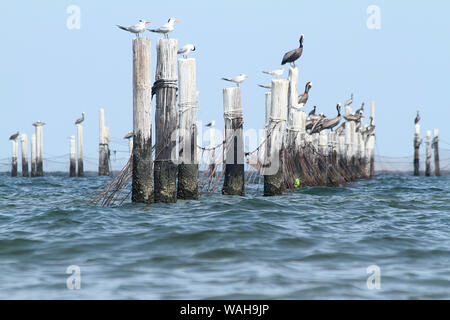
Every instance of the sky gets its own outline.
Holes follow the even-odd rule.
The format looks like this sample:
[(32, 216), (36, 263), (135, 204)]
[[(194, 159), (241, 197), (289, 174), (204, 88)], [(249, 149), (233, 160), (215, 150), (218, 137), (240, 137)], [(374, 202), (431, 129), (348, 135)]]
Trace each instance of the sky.
[[(367, 107), (373, 99), (376, 104), (377, 145), (376, 152), (381, 155), (396, 157), (412, 155), (415, 111), (420, 108), (422, 116), (422, 137), (428, 129), (439, 128), (441, 140), (450, 141), (448, 90), (450, 86), (450, 42), (448, 38), (450, 3), (445, 1), (319, 1), (235, 1), (111, 1), (73, 0), (26, 1), (0, 1), (0, 33), (2, 41), (0, 82), (1, 86), (0, 108), (3, 121), (0, 127), (0, 163), (8, 163), (11, 153), (10, 135), (18, 131), (31, 135), (34, 131), (33, 122), (39, 120), (46, 122), (44, 129), (44, 157), (53, 160), (45, 163), (46, 168), (68, 167), (69, 137), (76, 134), (75, 120), (85, 111), (84, 136), (85, 167), (89, 170), (97, 169), (99, 108), (105, 109), (106, 124), (110, 129), (112, 150), (117, 150), (115, 165), (120, 166), (120, 160), (126, 157), (128, 148), (122, 137), (132, 129), (132, 35), (117, 28), (115, 24), (132, 25), (142, 18), (151, 21), (150, 27), (159, 27), (171, 16), (180, 20), (171, 36), (179, 40), (179, 46), (192, 42), (198, 49), (191, 55), (197, 59), (197, 87), (200, 92), (198, 118), (205, 123), (215, 119), (219, 128), (223, 127), (222, 89), (229, 85), (220, 79), (244, 73), (250, 77), (242, 86), (244, 128), (261, 129), (264, 124), (264, 91), (256, 85), (269, 83), (271, 78), (260, 71), (278, 69), (284, 53), (297, 47), (300, 33), (305, 35), (303, 55), (299, 61), (299, 92), (307, 81), (313, 82), (306, 111), (317, 105), (319, 111), (334, 118), (336, 102), (344, 103), (353, 91), (355, 98), (354, 109), (365, 101)], [(69, 29), (67, 8), (72, 5), (80, 7), (80, 29)], [(368, 29), (367, 22), (371, 15), (366, 10), (374, 4), (380, 9), (380, 29)], [(152, 44), (152, 79), (156, 63), (156, 41), (159, 35), (147, 32)], [(0, 171), (7, 171), (9, 166), (2, 165)]]

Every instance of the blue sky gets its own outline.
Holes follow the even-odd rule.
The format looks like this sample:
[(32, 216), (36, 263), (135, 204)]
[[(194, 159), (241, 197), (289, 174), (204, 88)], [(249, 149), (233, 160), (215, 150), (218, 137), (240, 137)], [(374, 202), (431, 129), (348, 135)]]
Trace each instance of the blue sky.
[[(111, 150), (127, 151), (127, 146), (121, 139), (132, 128), (131, 43), (133, 36), (116, 28), (116, 24), (131, 25), (141, 18), (150, 19), (152, 28), (161, 25), (171, 16), (181, 20), (171, 37), (178, 39), (180, 46), (190, 42), (196, 45), (197, 73), (200, 108), (197, 117), (205, 122), (216, 118), (219, 127), (223, 126), (222, 88), (228, 85), (219, 79), (245, 73), (251, 77), (242, 85), (245, 128), (260, 129), (264, 123), (264, 91), (256, 85), (270, 82), (268, 76), (261, 74), (262, 70), (279, 68), (283, 54), (297, 46), (299, 35), (305, 33), (304, 54), (300, 61), (300, 91), (307, 80), (313, 83), (307, 110), (316, 104), (321, 112), (334, 117), (336, 102), (344, 102), (354, 92), (357, 107), (363, 101), (376, 100), (377, 152), (383, 155), (400, 156), (412, 154), (413, 122), (417, 108), (422, 112), (422, 133), (437, 127), (443, 140), (450, 141), (448, 122), (450, 115), (447, 93), (450, 86), (450, 42), (448, 38), (450, 5), (443, 1), (412, 2), (406, 1), (233, 1), (113, 1), (1, 1), (0, 33), (3, 43), (0, 55), (2, 63), (0, 77), (1, 88), (0, 105), (3, 120), (0, 132), (0, 159), (9, 158), (12, 152), (8, 136), (17, 131), (33, 134), (32, 121), (41, 120), (47, 123), (44, 132), (44, 155), (51, 158), (68, 154), (70, 136), (77, 132), (73, 122), (85, 110), (85, 153), (88, 158), (87, 169), (95, 169), (98, 149), (98, 127), (99, 109), (104, 108), (112, 139)], [(81, 30), (69, 30), (66, 26), (68, 5), (78, 5), (81, 10)], [(381, 30), (369, 30), (366, 25), (367, 9), (372, 4), (381, 8)], [(158, 35), (148, 33), (154, 52)], [(152, 68), (156, 66), (156, 54), (152, 55)], [(117, 157), (124, 157), (126, 153), (119, 153)]]

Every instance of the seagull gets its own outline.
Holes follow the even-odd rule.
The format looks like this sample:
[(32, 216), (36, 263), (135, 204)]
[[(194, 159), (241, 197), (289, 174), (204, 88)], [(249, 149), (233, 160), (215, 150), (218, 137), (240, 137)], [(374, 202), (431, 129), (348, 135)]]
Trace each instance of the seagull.
[(419, 112), (419, 110), (417, 110), (417, 115), (415, 119), (415, 124), (418, 124), (420, 122), (421, 118)]
[(139, 23), (131, 26), (126, 27), (118, 25), (116, 26), (121, 29), (137, 35), (138, 38), (140, 34), (145, 32), (146, 28), (146, 24), (150, 23), (150, 21), (143, 20), (139, 20)]
[(124, 139), (128, 139), (133, 138), (134, 134), (133, 132), (131, 132), (127, 133), (124, 137)]
[(312, 82), (308, 81), (306, 84), (305, 88), (305, 92), (299, 96), (298, 97), (298, 102), (299, 106), (301, 104), (305, 105), (307, 103), (309, 95), (309, 90), (310, 90), (312, 86)]
[(277, 78), (281, 76), (284, 73), (285, 69), (277, 69), (279, 70), (269, 71), (263, 71), (264, 74), (267, 74), (273, 76)]
[(308, 116), (311, 117), (309, 116), (314, 116), (316, 112), (316, 108), (318, 107), (314, 106), (312, 111), (310, 112)]
[(195, 51), (196, 49), (194, 45), (192, 44), (188, 44), (184, 46), (177, 51), (177, 54), (183, 54), (181, 55), (185, 58), (187, 58), (187, 56), (191, 51)]
[(84, 115), (86, 114), (83, 112), (82, 113), (82, 117), (78, 119), (75, 121), (75, 125), (81, 124), (85, 119)]
[(244, 74), (240, 74), (240, 75), (230, 79), (226, 78), (222, 78), (222, 80), (228, 81), (234, 83), (239, 87), (240, 83), (242, 83), (246, 78), (247, 80), (248, 76)]
[(210, 123), (206, 124), (206, 127), (211, 127), (215, 126), (215, 120), (211, 121)]
[(303, 51), (303, 44), (304, 36), (303, 33), (300, 37), (300, 41), (299, 39), (300, 44), (299, 48), (292, 50), (286, 53), (284, 56), (281, 64), (284, 65), (287, 63), (291, 63), (291, 65), (295, 66), (295, 61), (299, 59), (302, 55)]
[(259, 85), (261, 84), (257, 85), (262, 88), (269, 89), (273, 88), (272, 87), (272, 85), (271, 84), (267, 85)]
[(175, 22), (179, 22), (180, 21), (174, 18), (170, 18), (167, 23), (160, 27), (156, 29), (151, 29), (148, 31), (152, 32), (159, 33), (163, 34), (165, 38), (168, 38), (168, 33), (174, 31), (174, 24)]
[(353, 102), (353, 98), (354, 96), (352, 92), (351, 97), (349, 100), (347, 100), (344, 106), (346, 107), (351, 105)]
[(18, 137), (19, 135), (19, 130), (18, 132), (10, 136), (9, 140), (15, 141)]

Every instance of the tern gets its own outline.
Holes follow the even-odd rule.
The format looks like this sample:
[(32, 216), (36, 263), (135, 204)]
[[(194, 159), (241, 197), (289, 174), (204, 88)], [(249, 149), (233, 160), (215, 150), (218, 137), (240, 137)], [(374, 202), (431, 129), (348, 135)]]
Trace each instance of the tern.
[(75, 125), (81, 124), (85, 119), (85, 115), (84, 117), (85, 113), (83, 111), (82, 113), (82, 117), (78, 119), (75, 121)]
[(267, 74), (275, 77), (278, 78), (284, 73), (285, 69), (277, 69), (279, 70), (269, 71), (263, 71), (264, 74)]
[(174, 18), (170, 18), (167, 23), (160, 27), (156, 29), (151, 29), (148, 31), (152, 32), (159, 33), (163, 34), (165, 38), (168, 38), (168, 34), (173, 31), (174, 31), (174, 24), (175, 22), (179, 22), (180, 21)]
[(247, 80), (248, 76), (244, 74), (240, 74), (240, 75), (230, 79), (226, 78), (222, 78), (222, 80), (228, 81), (234, 83), (239, 87), (240, 83), (242, 83), (246, 78)]
[(291, 63), (295, 68), (295, 61), (299, 59), (302, 55), (303, 51), (303, 43), (304, 37), (303, 33), (300, 37), (300, 41), (299, 39), (300, 44), (299, 48), (292, 50), (286, 53), (284, 56), (281, 64), (284, 65), (287, 63)]
[(196, 49), (194, 45), (192, 44), (188, 44), (184, 46), (177, 51), (177, 54), (181, 54), (184, 58), (187, 58), (187, 56), (191, 51), (195, 51)]
[(138, 38), (140, 34), (145, 32), (146, 28), (146, 24), (150, 23), (150, 21), (143, 20), (139, 20), (139, 23), (128, 27), (117, 25), (117, 27), (121, 29), (137, 35)]

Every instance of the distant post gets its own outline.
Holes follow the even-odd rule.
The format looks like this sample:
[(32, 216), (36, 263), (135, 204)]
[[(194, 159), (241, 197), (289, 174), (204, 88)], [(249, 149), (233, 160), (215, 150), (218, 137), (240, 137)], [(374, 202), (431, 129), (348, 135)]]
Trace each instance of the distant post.
[(70, 139), (70, 159), (69, 176), (72, 177), (76, 177), (76, 145), (75, 136), (71, 136)]
[(99, 165), (98, 172), (99, 176), (110, 176), (109, 163), (109, 143), (107, 135), (107, 129), (105, 126), (105, 118), (104, 109), (100, 109), (99, 132)]
[(12, 152), (11, 171), (11, 176), (13, 177), (17, 177), (18, 171), (18, 167), (17, 169), (18, 163), (18, 158), (17, 160), (18, 154), (18, 141), (16, 140), (12, 140)]
[(132, 201), (138, 203), (153, 203), (153, 171), (152, 148), (152, 138), (151, 134), (152, 130), (151, 113), (152, 95), (151, 72), (151, 44), (149, 38), (137, 38), (133, 40), (133, 130), (134, 134), (133, 139), (132, 159), (133, 163), (132, 184)]
[(84, 176), (84, 172), (83, 155), (83, 126), (80, 124), (77, 125), (78, 145), (78, 160), (77, 173), (78, 177), (80, 177)]
[(435, 176), (439, 177), (440, 176), (441, 176), (440, 168), (439, 155), (439, 140), (438, 135), (439, 137), (439, 131), (438, 129), (434, 129), (434, 138), (433, 142), (434, 154), (435, 172)]
[(173, 203), (177, 202), (177, 186), (176, 182), (177, 176), (177, 157), (176, 150), (177, 116), (176, 104), (177, 100), (177, 51), (178, 41), (175, 39), (158, 39), (157, 52), (157, 64), (155, 82), (153, 87), (156, 93), (155, 128), (156, 137), (154, 175), (154, 202)]
[(36, 129), (36, 175), (34, 176), (41, 177), (43, 176), (43, 127), (43, 123), (38, 121), (35, 125)]
[(425, 175), (428, 177), (432, 176), (431, 175), (431, 131), (427, 131), (426, 136), (426, 166)]
[(414, 176), (420, 176), (419, 166), (420, 158), (420, 146), (421, 142), (420, 135), (420, 124), (417, 123), (415, 126), (414, 148)]
[(31, 177), (36, 177), (37, 171), (36, 161), (37, 157), (36, 140), (36, 134), (32, 134), (31, 139)]
[(21, 137), (21, 146), (22, 162), (21, 160), (22, 166), (22, 176), (25, 177), (29, 177), (29, 173), (28, 154), (28, 138), (26, 134), (22, 134)]

